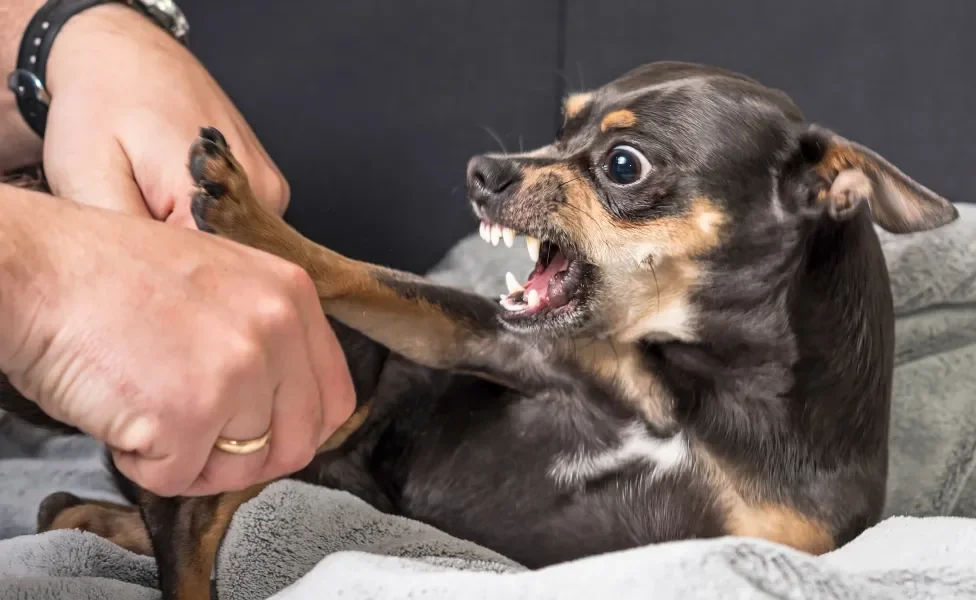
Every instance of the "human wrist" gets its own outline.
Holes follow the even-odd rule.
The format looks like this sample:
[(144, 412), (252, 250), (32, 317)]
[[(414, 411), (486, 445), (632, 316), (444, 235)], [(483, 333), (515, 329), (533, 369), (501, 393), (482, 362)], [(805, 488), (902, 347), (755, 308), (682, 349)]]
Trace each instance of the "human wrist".
[(165, 32), (136, 10), (122, 3), (111, 2), (92, 7), (74, 16), (64, 24), (53, 43), (48, 57), (46, 86), (52, 98), (71, 89), (79, 76), (85, 81), (91, 81), (93, 70), (111, 69), (111, 58), (121, 52), (132, 52), (127, 46), (136, 42), (156, 46), (161, 39), (166, 43), (168, 36)]
[[(41, 157), (42, 142), (24, 121), (17, 106), (16, 97), (4, 87), (0, 92), (0, 136), (3, 140), (0, 150), (0, 171), (5, 171), (38, 162)], [(0, 73), (4, 78), (15, 69), (21, 41), (28, 23), (38, 9), (43, 5), (45, 0), (6, 0), (0, 4)]]

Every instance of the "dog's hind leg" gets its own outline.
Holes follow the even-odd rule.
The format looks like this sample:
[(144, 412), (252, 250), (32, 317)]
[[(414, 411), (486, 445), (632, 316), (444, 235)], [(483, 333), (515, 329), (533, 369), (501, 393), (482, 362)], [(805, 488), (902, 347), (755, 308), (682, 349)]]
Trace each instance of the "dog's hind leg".
[[(209, 600), (211, 596), (210, 577), (214, 567), (218, 550), (236, 512), (240, 506), (257, 496), (270, 482), (254, 485), (244, 490), (203, 497), (186, 497), (164, 498), (143, 490), (137, 492), (140, 512), (157, 561), (160, 585), (164, 600)], [(340, 447), (358, 428), (369, 414), (370, 406), (368, 402), (361, 405), (346, 422), (320, 447), (319, 452), (326, 452)]]
[(87, 531), (100, 536), (136, 554), (152, 556), (152, 546), (143, 520), (137, 507), (92, 500), (83, 499), (66, 492), (58, 492), (45, 497), (40, 506), (37, 519), (37, 533), (63, 529)]
[[(138, 507), (85, 499), (63, 492), (52, 494), (42, 501), (38, 514), (38, 532), (60, 529), (76, 529), (94, 533), (134, 553), (155, 557), (158, 566), (159, 582), (163, 600), (211, 600), (210, 578), (220, 544), (238, 507), (257, 496), (270, 482), (252, 486), (244, 490), (203, 497), (183, 497), (165, 498), (140, 489), (113, 468), (117, 482), (122, 490)], [(371, 403), (367, 401), (319, 448), (320, 453), (338, 449), (363, 424), (370, 412)]]
[(211, 576), (219, 546), (237, 509), (244, 503), (257, 495), (267, 484), (260, 484), (242, 491), (206, 497), (163, 498), (147, 492), (139, 492), (139, 508), (104, 502), (82, 499), (64, 492), (52, 494), (42, 502), (38, 516), (38, 533), (61, 529), (75, 529), (94, 533), (132, 552), (156, 557), (163, 600), (211, 600)]
[(214, 129), (204, 129), (190, 150), (189, 169), (198, 189), (192, 201), (192, 212), (199, 228), (281, 257), (303, 268), (312, 278), (326, 313), (393, 351), (425, 366), (480, 374), (504, 384), (517, 380), (522, 386), (533, 383), (535, 369), (544, 369), (550, 348), (547, 341), (541, 339), (529, 344), (503, 328), (498, 318), (501, 309), (497, 304), (483, 297), (434, 284), (420, 277), (349, 259), (306, 239), (282, 219), (264, 208), (253, 196), (245, 174), (230, 152), (222, 135)]
[(144, 491), (140, 496), (140, 511), (149, 533), (157, 563), (163, 600), (211, 600), (211, 574), (215, 565), (218, 549), (235, 513), (240, 506), (257, 495), (267, 484), (259, 484), (242, 491), (203, 497), (162, 498)]

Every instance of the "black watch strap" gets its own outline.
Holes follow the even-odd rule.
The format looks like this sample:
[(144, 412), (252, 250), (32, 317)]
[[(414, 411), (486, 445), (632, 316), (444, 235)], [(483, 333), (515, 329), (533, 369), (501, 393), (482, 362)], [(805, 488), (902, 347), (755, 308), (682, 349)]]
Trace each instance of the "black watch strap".
[(89, 8), (116, 0), (52, 0), (45, 3), (35, 14), (25, 30), (20, 47), (15, 71), (10, 76), (8, 86), (16, 96), (19, 109), (27, 123), (39, 136), (43, 137), (47, 118), (47, 112), (50, 98), (44, 84), (45, 80), (47, 59), (58, 32), (71, 17)]
[(22, 38), (15, 70), (9, 76), (8, 87), (15, 94), (20, 112), (33, 131), (43, 138), (45, 133), (50, 96), (45, 86), (47, 61), (58, 32), (71, 17), (100, 4), (119, 3), (132, 7), (151, 19), (175, 36), (181, 43), (186, 44), (186, 23), (182, 15), (170, 0), (48, 0), (35, 14), (29, 23)]

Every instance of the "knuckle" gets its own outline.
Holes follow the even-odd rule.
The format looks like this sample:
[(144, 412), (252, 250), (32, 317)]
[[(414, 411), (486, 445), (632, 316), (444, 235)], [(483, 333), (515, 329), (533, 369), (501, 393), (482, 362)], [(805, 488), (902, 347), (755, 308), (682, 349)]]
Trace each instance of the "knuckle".
[(281, 270), (281, 274), (288, 286), (288, 289), (298, 295), (315, 293), (315, 289), (313, 281), (305, 269), (296, 264), (286, 261)]
[(201, 394), (186, 404), (184, 419), (201, 430), (208, 428), (221, 420), (225, 398), (228, 394), (229, 388), (227, 381), (218, 377), (213, 394)]
[(263, 352), (261, 344), (252, 336), (240, 336), (231, 339), (226, 348), (223, 359), (223, 367), (222, 372), (229, 376), (238, 376), (250, 372), (262, 364), (263, 360)]
[(257, 319), (259, 327), (265, 331), (273, 331), (290, 327), (297, 324), (299, 320), (298, 310), (296, 304), (288, 296), (272, 294), (261, 299), (257, 304)]

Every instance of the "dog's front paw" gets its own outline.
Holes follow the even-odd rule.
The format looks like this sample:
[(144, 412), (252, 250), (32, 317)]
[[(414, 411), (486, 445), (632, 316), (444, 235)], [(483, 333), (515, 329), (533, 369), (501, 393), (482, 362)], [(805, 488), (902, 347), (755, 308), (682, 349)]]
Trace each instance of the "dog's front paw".
[(191, 146), (189, 154), (189, 172), (197, 189), (191, 201), (191, 212), (198, 229), (234, 238), (234, 228), (246, 222), (249, 211), (254, 207), (255, 201), (246, 176), (241, 166), (233, 156), (223, 135), (214, 127), (201, 128), (200, 135)]

